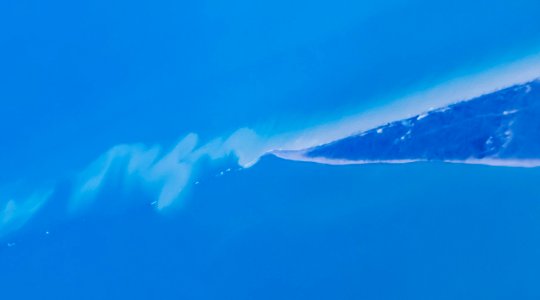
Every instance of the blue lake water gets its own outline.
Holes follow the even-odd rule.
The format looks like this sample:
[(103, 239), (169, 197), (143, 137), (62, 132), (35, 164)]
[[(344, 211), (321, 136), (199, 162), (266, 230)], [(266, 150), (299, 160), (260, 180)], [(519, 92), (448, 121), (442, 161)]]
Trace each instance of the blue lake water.
[[(220, 177), (210, 177), (192, 189), (181, 212), (172, 216), (157, 215), (150, 206), (142, 204), (125, 211), (110, 212), (72, 220), (66, 223), (47, 227), (52, 233), (46, 236), (39, 230), (27, 230), (15, 247), (1, 249), (3, 295), (13, 298), (51, 297), (89, 299), (145, 298), (184, 299), (452, 299), (506, 299), (510, 298), (533, 299), (540, 295), (537, 280), (540, 276), (540, 187), (536, 184), (540, 169), (503, 168), (482, 166), (439, 164), (330, 166), (285, 161), (268, 157), (251, 169), (236, 171)], [(111, 207), (106, 203), (97, 210)]]

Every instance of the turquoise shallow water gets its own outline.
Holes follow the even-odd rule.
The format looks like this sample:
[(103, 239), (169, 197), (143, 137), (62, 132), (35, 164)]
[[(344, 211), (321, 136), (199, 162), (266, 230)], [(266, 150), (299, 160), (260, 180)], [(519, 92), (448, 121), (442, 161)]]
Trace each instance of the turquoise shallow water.
[[(114, 190), (109, 191), (97, 211), (84, 217), (52, 224), (41, 215), (17, 238), (15, 247), (2, 247), (0, 254), (3, 294), (16, 299), (33, 296), (90, 299), (111, 298), (266, 299), (479, 299), (533, 299), (540, 296), (537, 280), (540, 275), (540, 187), (537, 183), (540, 169), (510, 168), (434, 163), (419, 163), (404, 165), (378, 165), (332, 166), (285, 161), (266, 156), (261, 163), (250, 169), (231, 172), (223, 176), (210, 176), (192, 189), (182, 210), (174, 215), (158, 215), (144, 201), (124, 211), (110, 212)], [(44, 227), (51, 231), (51, 235), (43, 235)]]

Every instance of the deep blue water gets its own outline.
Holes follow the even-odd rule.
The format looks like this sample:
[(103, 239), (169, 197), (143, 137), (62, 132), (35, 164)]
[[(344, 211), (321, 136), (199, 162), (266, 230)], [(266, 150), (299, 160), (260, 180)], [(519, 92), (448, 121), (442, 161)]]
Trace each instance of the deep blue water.
[[(330, 166), (286, 161), (268, 157), (253, 168), (206, 180), (191, 191), (186, 207), (178, 215), (165, 217), (156, 213), (147, 205), (139, 205), (127, 211), (95, 215), (47, 227), (52, 233), (44, 236), (41, 230), (28, 230), (17, 238), (17, 247), (0, 249), (2, 270), (2, 294), (5, 298), (79, 299), (157, 298), (168, 299), (465, 299), (534, 299), (540, 295), (540, 288), (537, 283), (540, 276), (540, 189), (533, 179), (539, 176), (540, 169), (504, 168), (434, 163), (420, 163), (405, 165)], [(105, 204), (98, 209), (108, 209)]]
[[(471, 73), (479, 73), (538, 52), (540, 45), (539, 0), (457, 0), (453, 1), (395, 0), (381, 2), (340, 0), (330, 1), (127, 1), (5, 0), (0, 2), (0, 257), (0, 299), (540, 299), (540, 168), (511, 168), (435, 163), (333, 166), (289, 161), (267, 156), (252, 167), (239, 170), (226, 154), (217, 161), (198, 163), (176, 210), (158, 211), (155, 206), (157, 185), (128, 181), (122, 170), (112, 169), (90, 209), (77, 214), (69, 210), (82, 171), (111, 148), (124, 143), (158, 144), (167, 150), (191, 131), (199, 134), (203, 145), (215, 137), (225, 138), (240, 127), (253, 127), (269, 136), (331, 122), (354, 113), (387, 105), (386, 100), (414, 93)], [(34, 193), (43, 194), (50, 190), (52, 196), (36, 211), (24, 201)], [(140, 177), (155, 181), (152, 171)], [(233, 171), (218, 175), (229, 166)]]

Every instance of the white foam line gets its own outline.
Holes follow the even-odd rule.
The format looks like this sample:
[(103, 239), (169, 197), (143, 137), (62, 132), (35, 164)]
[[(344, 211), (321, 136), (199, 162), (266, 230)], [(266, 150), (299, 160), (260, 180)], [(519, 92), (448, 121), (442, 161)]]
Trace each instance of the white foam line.
[(310, 162), (331, 165), (336, 165), (369, 164), (403, 164), (408, 163), (419, 162), (422, 160), (358, 160), (334, 159), (323, 157), (306, 157), (305, 152), (299, 151), (272, 151), (267, 154), (273, 155), (279, 158), (287, 160), (295, 161)]
[(287, 160), (305, 162), (309, 162), (330, 165), (352, 165), (375, 164), (403, 164), (425, 162), (439, 162), (457, 164), (461, 164), (482, 165), (500, 167), (509, 167), (532, 168), (540, 167), (540, 159), (502, 159), (492, 158), (478, 159), (456, 160), (436, 160), (414, 159), (386, 160), (358, 160), (338, 159), (334, 159), (323, 157), (307, 157), (303, 151), (272, 151), (267, 154), (273, 155), (279, 158)]

